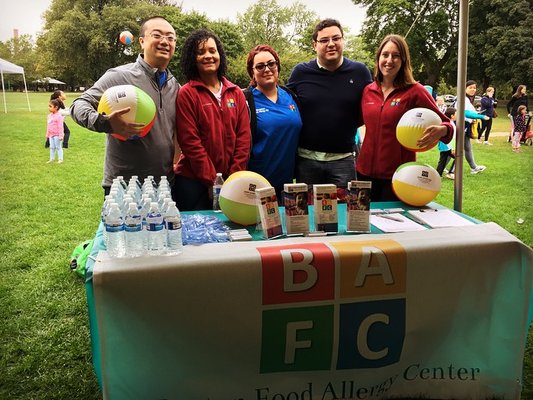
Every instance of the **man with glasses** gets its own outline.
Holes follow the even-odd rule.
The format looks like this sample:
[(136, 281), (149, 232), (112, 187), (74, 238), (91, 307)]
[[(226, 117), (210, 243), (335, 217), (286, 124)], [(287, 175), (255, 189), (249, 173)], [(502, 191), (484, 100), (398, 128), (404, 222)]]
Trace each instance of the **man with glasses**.
[[(157, 180), (162, 176), (166, 176), (170, 183), (174, 182), (173, 163), (175, 151), (176, 109), (175, 102), (180, 85), (167, 68), (175, 50), (176, 36), (174, 28), (163, 17), (155, 16), (145, 20), (140, 27), (139, 42), (144, 52), (138, 56), (136, 62), (109, 69), (94, 85), (73, 102), (71, 109), (71, 116), (80, 125), (94, 131), (107, 133), (103, 183), (104, 193), (108, 195), (113, 179), (122, 175), (126, 181), (133, 175), (137, 175), (142, 182), (150, 174)], [(118, 110), (108, 115), (97, 113), (98, 104), (105, 90), (114, 86), (127, 84), (136, 86), (144, 91), (154, 100), (157, 109), (155, 121), (148, 135), (138, 140), (132, 139), (142, 128), (142, 124), (126, 122), (122, 117), (130, 108)], [(110, 134), (116, 133), (129, 140), (120, 140)]]
[(317, 58), (306, 63), (300, 63), (293, 70), (287, 84), (298, 96), (303, 124), (299, 143), (295, 174), (298, 181), (310, 185), (328, 183), (336, 184), (338, 188), (345, 189), (348, 181), (355, 179), (354, 141), (357, 128), (362, 122), (360, 111), (360, 104), (363, 88), (373, 81), (369, 69), (363, 64), (343, 57), (344, 40), (342, 27), (338, 21), (333, 19), (326, 19), (319, 22), (313, 32), (313, 47), (317, 54)]

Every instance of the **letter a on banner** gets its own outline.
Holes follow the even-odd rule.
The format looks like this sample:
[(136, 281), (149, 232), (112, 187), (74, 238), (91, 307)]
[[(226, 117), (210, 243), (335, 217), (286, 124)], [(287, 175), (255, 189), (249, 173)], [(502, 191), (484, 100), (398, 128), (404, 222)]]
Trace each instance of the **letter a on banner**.
[[(362, 254), (360, 267), (358, 271), (354, 286), (359, 287), (364, 286), (366, 276), (381, 275), (385, 284), (393, 284), (394, 282), (390, 266), (386, 256), (381, 249), (374, 247), (362, 247), (361, 252)], [(375, 260), (374, 264), (378, 264), (373, 266), (372, 265), (372, 261)]]

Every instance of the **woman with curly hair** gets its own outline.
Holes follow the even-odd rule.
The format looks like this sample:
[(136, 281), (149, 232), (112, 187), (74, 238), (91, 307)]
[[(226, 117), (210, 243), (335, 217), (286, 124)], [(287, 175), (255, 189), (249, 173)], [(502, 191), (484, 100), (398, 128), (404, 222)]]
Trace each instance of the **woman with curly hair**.
[(224, 179), (235, 172), (246, 169), (251, 145), (249, 114), (244, 96), (240, 88), (225, 78), (227, 63), (224, 50), (219, 38), (212, 32), (206, 29), (200, 29), (192, 32), (184, 43), (181, 55), (181, 65), (188, 82), (181, 88), (177, 98), (177, 141), (182, 152), (175, 166), (176, 182), (174, 195), (179, 209), (184, 211), (212, 209), (212, 187), (217, 172), (222, 172)]

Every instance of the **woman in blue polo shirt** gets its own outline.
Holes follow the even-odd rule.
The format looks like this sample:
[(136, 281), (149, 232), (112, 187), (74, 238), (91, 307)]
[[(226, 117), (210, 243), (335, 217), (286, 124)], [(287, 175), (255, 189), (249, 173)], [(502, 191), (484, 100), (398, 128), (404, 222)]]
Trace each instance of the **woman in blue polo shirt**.
[(275, 189), (279, 200), (284, 183), (293, 183), (295, 159), (302, 123), (294, 94), (287, 88), (279, 86), (280, 61), (277, 52), (271, 47), (267, 45), (258, 45), (249, 52), (247, 60), (247, 70), (251, 78), (251, 84), (245, 91), (250, 113), (252, 140), (252, 148), (247, 170), (256, 172), (265, 177)]

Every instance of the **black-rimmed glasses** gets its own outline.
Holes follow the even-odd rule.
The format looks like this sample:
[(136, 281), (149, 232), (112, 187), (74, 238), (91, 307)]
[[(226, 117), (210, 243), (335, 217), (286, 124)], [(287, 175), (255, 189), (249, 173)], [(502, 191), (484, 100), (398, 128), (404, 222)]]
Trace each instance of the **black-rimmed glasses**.
[(255, 69), (259, 72), (260, 72), (264, 71), (267, 66), (269, 69), (269, 70), (273, 71), (277, 69), (277, 62), (275, 61), (270, 61), (266, 63), (260, 63), (255, 65), (254, 68)]

